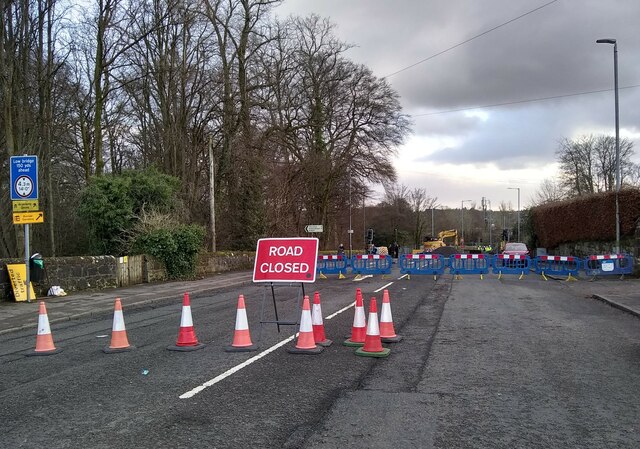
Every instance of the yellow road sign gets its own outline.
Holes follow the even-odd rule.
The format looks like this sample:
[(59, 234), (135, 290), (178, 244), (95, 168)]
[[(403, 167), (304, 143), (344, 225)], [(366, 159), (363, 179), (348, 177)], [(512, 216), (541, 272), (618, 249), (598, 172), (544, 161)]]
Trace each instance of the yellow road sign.
[(39, 202), (36, 198), (36, 200), (22, 200), (12, 201), (13, 208), (13, 212), (31, 212), (38, 211), (39, 207)]
[[(7, 264), (7, 268), (16, 301), (27, 301), (26, 280), (26, 264)], [(33, 288), (33, 284), (30, 282), (30, 292), (29, 300), (36, 300), (36, 295)]]
[(44, 221), (44, 214), (41, 210), (37, 212), (31, 212), (13, 213), (13, 224), (22, 224), (43, 223)]

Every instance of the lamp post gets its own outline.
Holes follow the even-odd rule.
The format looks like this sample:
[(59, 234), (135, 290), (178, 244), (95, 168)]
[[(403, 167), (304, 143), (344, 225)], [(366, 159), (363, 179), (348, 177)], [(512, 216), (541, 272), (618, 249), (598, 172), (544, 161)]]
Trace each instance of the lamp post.
[(619, 200), (619, 193), (621, 180), (620, 167), (619, 131), (619, 111), (618, 88), (618, 72), (617, 43), (616, 39), (607, 38), (605, 39), (598, 39), (595, 43), (602, 44), (612, 44), (614, 53), (614, 84), (615, 106), (615, 121), (616, 143), (616, 156), (615, 160), (616, 180), (615, 192), (616, 226), (616, 245), (614, 252), (618, 253), (620, 250), (620, 223)]
[(349, 170), (349, 227), (348, 231), (349, 237), (349, 257), (351, 260), (352, 254), (352, 238), (353, 234), (352, 219), (352, 185), (351, 170)]
[(520, 193), (520, 189), (521, 188), (518, 187), (514, 188), (509, 188), (507, 189), (517, 190), (518, 192), (517, 203), (518, 201), (517, 218), (517, 241), (520, 242)]
[(440, 206), (439, 204), (432, 203), (431, 208), (431, 236), (434, 237), (435, 237), (434, 214), (434, 209)]
[(461, 203), (461, 240), (464, 245), (464, 203), (466, 202), (470, 202), (473, 200), (462, 200)]
[(492, 219), (491, 202), (488, 198), (487, 200), (488, 204), (489, 204), (488, 215), (489, 239), (489, 246), (492, 246)]

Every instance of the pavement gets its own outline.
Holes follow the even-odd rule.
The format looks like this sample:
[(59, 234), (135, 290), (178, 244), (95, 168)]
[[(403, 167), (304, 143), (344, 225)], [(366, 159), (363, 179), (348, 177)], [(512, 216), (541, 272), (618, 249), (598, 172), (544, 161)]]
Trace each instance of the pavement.
[(99, 317), (113, 312), (115, 299), (120, 297), (123, 307), (128, 310), (152, 306), (158, 303), (172, 301), (181, 301), (185, 292), (189, 293), (190, 297), (203, 296), (210, 292), (226, 288), (238, 287), (252, 282), (252, 271), (247, 271), (221, 273), (198, 280), (149, 283), (126, 287), (107, 289), (96, 291), (85, 291), (71, 292), (66, 296), (37, 298), (29, 303), (24, 302), (0, 301), (0, 335), (26, 329), (36, 330), (38, 323), (39, 301), (44, 299), (47, 309), (47, 316), (51, 324), (88, 317)]
[[(88, 317), (100, 317), (113, 312), (115, 298), (121, 298), (123, 307), (129, 310), (151, 306), (155, 304), (172, 300), (181, 301), (184, 293), (188, 292), (191, 297), (203, 296), (213, 291), (252, 283), (252, 271), (247, 271), (223, 273), (197, 280), (141, 284), (128, 287), (108, 289), (97, 291), (85, 291), (73, 292), (63, 297), (44, 297), (30, 303), (24, 302), (0, 302), (0, 335), (26, 329), (36, 329), (38, 322), (38, 300), (45, 300), (50, 325), (51, 324)], [(627, 313), (640, 317), (640, 279), (632, 278), (623, 279), (600, 277), (594, 280), (582, 278), (578, 281), (566, 283), (567, 287), (584, 297), (600, 300)]]

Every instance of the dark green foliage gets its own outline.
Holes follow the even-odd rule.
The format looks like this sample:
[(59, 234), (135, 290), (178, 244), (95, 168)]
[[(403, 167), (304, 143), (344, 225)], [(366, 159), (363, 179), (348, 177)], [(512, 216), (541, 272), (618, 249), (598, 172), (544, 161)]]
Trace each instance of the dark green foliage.
[(93, 251), (98, 254), (117, 254), (122, 250), (121, 243), (123, 235), (132, 228), (142, 210), (146, 209), (164, 211), (170, 210), (174, 204), (176, 193), (179, 187), (179, 182), (176, 178), (162, 174), (153, 169), (147, 169), (143, 171), (134, 171), (126, 172), (120, 175), (111, 175), (92, 178), (86, 189), (82, 192), (78, 215), (87, 223), (93, 237)]
[[(583, 241), (610, 241), (615, 240), (615, 192), (589, 195), (569, 200), (545, 204), (532, 209), (530, 213), (531, 224), (536, 243), (543, 247), (550, 248), (556, 248), (560, 243)], [(620, 191), (619, 196), (620, 220), (620, 229), (621, 237), (634, 235), (636, 222), (640, 216), (640, 190), (629, 188)]]
[(168, 274), (171, 279), (186, 278), (192, 278), (195, 274), (197, 255), (203, 245), (206, 232), (203, 227), (196, 225), (178, 225), (172, 228), (162, 228), (149, 230), (137, 236), (133, 248), (133, 252), (148, 254), (162, 261), (165, 265)]

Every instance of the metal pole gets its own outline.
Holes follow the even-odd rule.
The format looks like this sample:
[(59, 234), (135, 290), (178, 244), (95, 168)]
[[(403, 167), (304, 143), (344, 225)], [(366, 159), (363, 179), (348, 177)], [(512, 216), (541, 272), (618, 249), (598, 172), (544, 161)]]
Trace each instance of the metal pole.
[(464, 242), (464, 203), (472, 201), (473, 200), (462, 200), (461, 203), (461, 218), (462, 216), (461, 225), (462, 229), (461, 231), (461, 236), (463, 244)]
[(29, 224), (24, 224), (24, 244), (25, 258), (26, 280), (26, 294), (27, 302), (31, 302), (30, 291), (30, 282), (29, 251)]
[(492, 218), (491, 205), (491, 201), (489, 200), (487, 200), (489, 204), (489, 208), (488, 213), (489, 221), (488, 226), (489, 224), (489, 246), (492, 246)]
[(621, 251), (620, 244), (620, 222), (619, 199), (619, 193), (621, 186), (620, 157), (619, 136), (619, 108), (618, 85), (618, 74), (617, 41), (614, 44), (614, 80), (615, 102), (615, 121), (616, 143), (616, 182), (615, 203), (616, 209), (616, 245), (615, 252), (618, 253)]
[(521, 241), (520, 236), (520, 194), (520, 188), (517, 188), (518, 194), (518, 212), (517, 216), (518, 222), (518, 227), (517, 231), (518, 235), (518, 242), (520, 242)]
[(461, 237), (463, 244), (464, 242), (464, 199), (461, 203)]
[(619, 199), (619, 194), (621, 181), (620, 162), (619, 135), (619, 110), (618, 87), (618, 73), (617, 50), (617, 39), (606, 38), (596, 40), (596, 43), (612, 44), (614, 47), (614, 84), (615, 106), (615, 119), (616, 141), (616, 158), (615, 165), (616, 175), (615, 198), (616, 220), (616, 246), (613, 251), (617, 253), (620, 252), (620, 222)]
[(349, 170), (349, 232), (348, 230), (349, 236), (349, 258), (353, 257), (352, 256), (352, 236), (353, 232), (352, 223), (352, 189), (351, 170)]
[(210, 184), (209, 188), (210, 202), (209, 206), (210, 208), (210, 228), (212, 240), (211, 247), (211, 251), (215, 253), (217, 251), (216, 244), (216, 236), (215, 213), (215, 172), (213, 154), (212, 142), (212, 138), (210, 135), (209, 140), (208, 150), (209, 160), (209, 170)]
[(506, 189), (515, 190), (517, 190), (518, 194), (518, 198), (517, 223), (517, 241), (520, 241), (520, 189), (519, 187), (513, 188), (510, 187)]
[(434, 220), (434, 206), (432, 206), (431, 211), (431, 223), (432, 231), (431, 236), (434, 237), (435, 237)]

